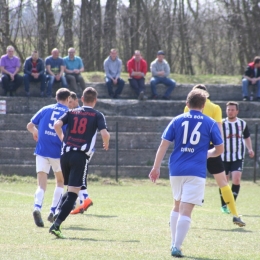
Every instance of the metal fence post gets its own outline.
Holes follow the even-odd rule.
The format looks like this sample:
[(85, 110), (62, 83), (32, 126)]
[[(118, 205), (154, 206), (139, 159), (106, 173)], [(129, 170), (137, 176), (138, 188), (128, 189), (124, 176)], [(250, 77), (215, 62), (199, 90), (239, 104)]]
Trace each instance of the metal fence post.
[(115, 145), (116, 159), (116, 182), (118, 182), (118, 122), (116, 122), (116, 140)]
[(254, 182), (256, 182), (256, 178), (257, 164), (257, 147), (258, 149), (257, 145), (257, 141), (258, 137), (257, 139), (258, 135), (257, 137), (258, 133), (258, 124), (255, 124), (255, 145), (254, 149), (255, 153), (254, 160), (254, 177), (253, 175)]

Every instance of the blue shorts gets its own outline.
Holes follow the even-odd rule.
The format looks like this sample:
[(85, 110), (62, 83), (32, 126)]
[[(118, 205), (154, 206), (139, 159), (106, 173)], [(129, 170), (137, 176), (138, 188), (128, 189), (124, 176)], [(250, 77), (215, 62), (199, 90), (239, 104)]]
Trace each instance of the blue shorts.
[(242, 172), (243, 170), (243, 160), (236, 160), (238, 161), (230, 162), (223, 162), (224, 164), (226, 175), (227, 175), (231, 172), (237, 171)]

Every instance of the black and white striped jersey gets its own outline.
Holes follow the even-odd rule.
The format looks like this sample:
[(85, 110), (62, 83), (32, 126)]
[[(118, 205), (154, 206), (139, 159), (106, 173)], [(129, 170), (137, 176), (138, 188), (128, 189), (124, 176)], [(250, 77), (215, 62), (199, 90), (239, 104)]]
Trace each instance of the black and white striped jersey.
[(242, 160), (244, 159), (245, 151), (245, 144), (244, 139), (249, 138), (250, 134), (248, 127), (245, 121), (239, 118), (237, 118), (237, 120), (233, 122), (228, 121), (228, 118), (224, 118), (222, 122), (224, 143), (224, 152), (222, 155), (222, 160), (225, 162), (230, 162), (238, 160)]

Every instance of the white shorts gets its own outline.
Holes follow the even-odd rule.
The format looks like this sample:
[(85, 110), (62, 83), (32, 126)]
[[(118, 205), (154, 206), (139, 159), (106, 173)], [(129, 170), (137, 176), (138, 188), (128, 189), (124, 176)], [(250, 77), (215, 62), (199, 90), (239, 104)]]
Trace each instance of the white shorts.
[(179, 201), (201, 206), (203, 204), (204, 198), (205, 185), (206, 179), (195, 176), (170, 176), (170, 180), (173, 196), (173, 198), (177, 201)]
[(38, 155), (36, 155), (36, 172), (43, 172), (49, 174), (50, 168), (51, 166), (53, 170), (53, 172), (61, 172), (61, 170), (60, 159), (56, 159), (45, 157)]

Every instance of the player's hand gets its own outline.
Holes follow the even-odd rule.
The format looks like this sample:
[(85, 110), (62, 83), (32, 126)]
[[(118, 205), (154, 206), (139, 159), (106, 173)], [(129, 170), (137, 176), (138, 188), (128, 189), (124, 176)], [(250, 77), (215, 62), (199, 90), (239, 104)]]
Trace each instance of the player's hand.
[(160, 174), (160, 169), (157, 169), (153, 168), (149, 174), (149, 177), (151, 181), (155, 183), (158, 178), (159, 178)]
[(254, 151), (253, 150), (249, 150), (248, 153), (250, 158), (253, 158), (254, 156)]
[(37, 143), (38, 141), (38, 131), (36, 132), (37, 131), (33, 132), (33, 138)]

